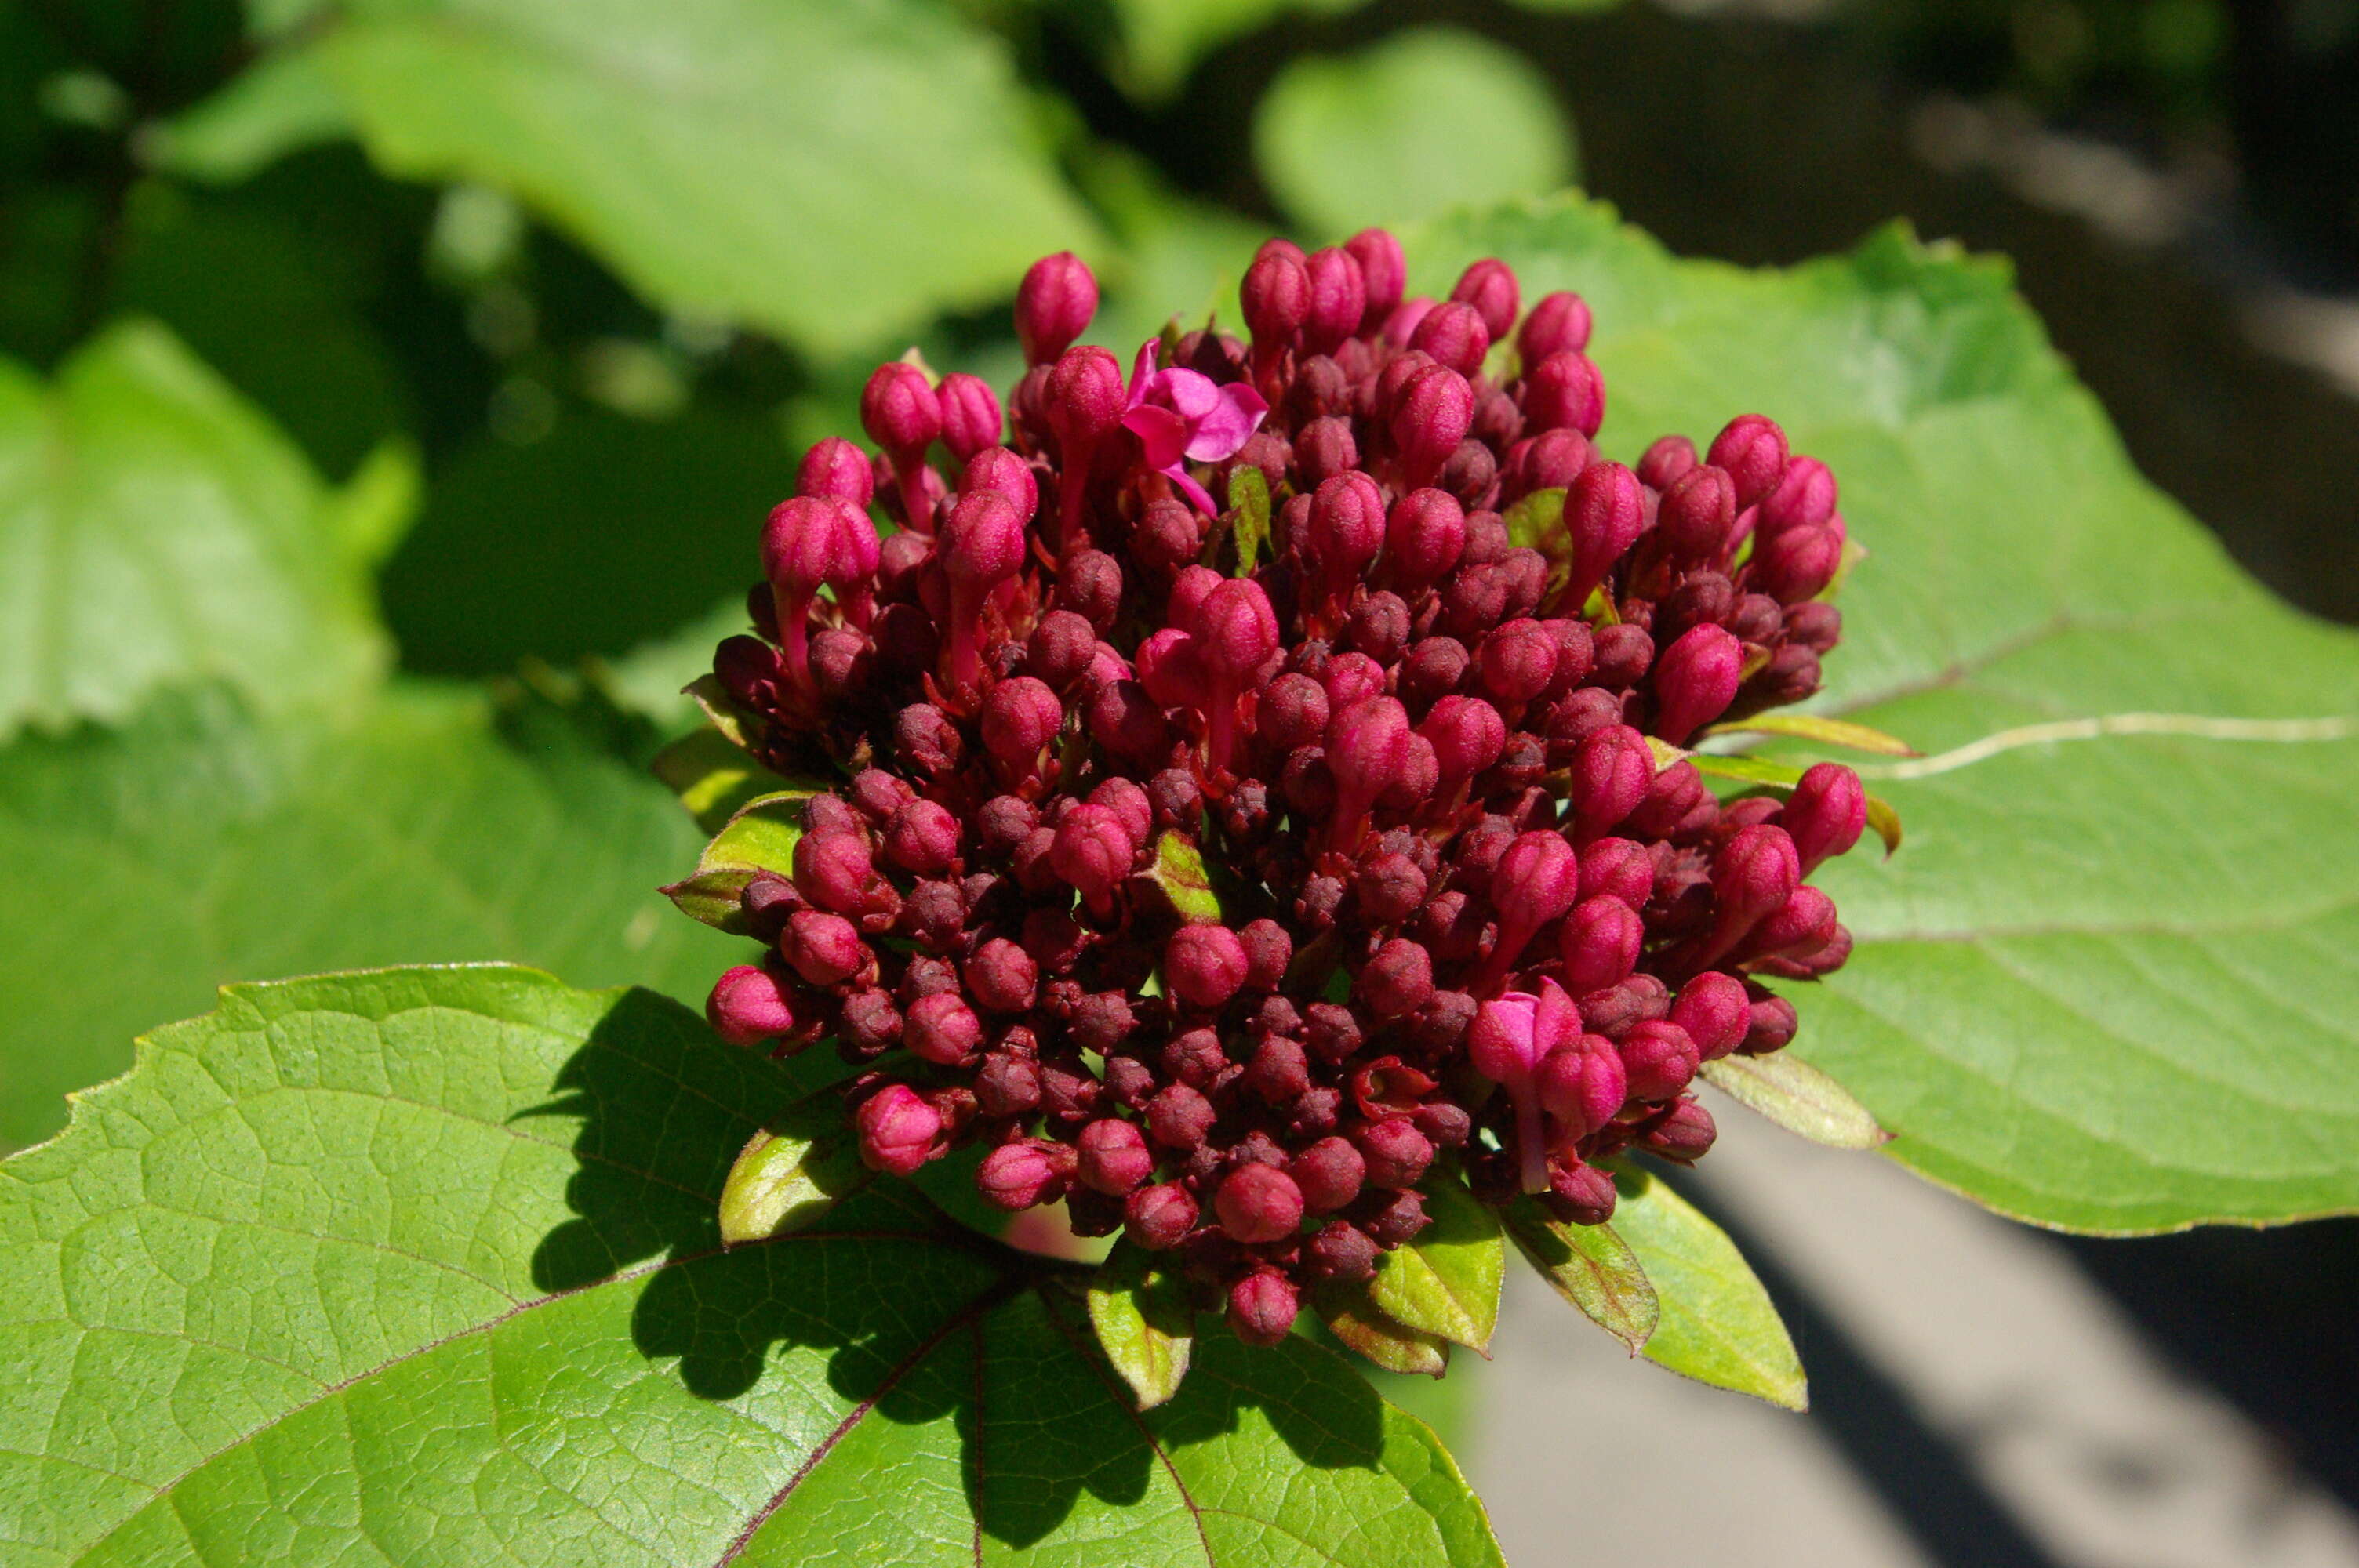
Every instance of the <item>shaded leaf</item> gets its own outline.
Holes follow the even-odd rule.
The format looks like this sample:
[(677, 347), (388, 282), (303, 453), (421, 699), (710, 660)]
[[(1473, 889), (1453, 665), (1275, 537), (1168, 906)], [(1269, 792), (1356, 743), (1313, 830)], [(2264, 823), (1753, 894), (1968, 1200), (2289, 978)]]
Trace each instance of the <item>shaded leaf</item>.
[(1510, 1206), (1505, 1217), (1506, 1230), (1533, 1266), (1561, 1296), (1636, 1352), (1655, 1331), (1660, 1314), (1656, 1293), (1635, 1253), (1610, 1225), (1571, 1226), (1550, 1216), (1527, 1195)]
[(1256, 168), (1283, 211), (1311, 232), (1339, 237), (1374, 222), (1421, 220), (1462, 202), (1486, 202), (1552, 191), (1574, 177), (1574, 133), (1545, 76), (1522, 54), (1471, 33), (1438, 27), (1405, 30), (1347, 57), (1304, 55), (1285, 66), (1255, 107), (1254, 145)]
[(757, 763), (710, 721), (666, 746), (654, 759), (650, 766), (657, 778), (672, 790), (701, 830), (718, 835), (741, 810), (758, 798), (781, 792), (788, 783)]
[(791, 875), (793, 849), (802, 835), (802, 808), (814, 791), (804, 788), (759, 795), (739, 806), (702, 851), (692, 875), (662, 890), (681, 912), (714, 928), (744, 935), (739, 896), (757, 874)]
[(1413, 1240), (1382, 1254), (1367, 1294), (1375, 1306), (1406, 1326), (1486, 1353), (1495, 1325), (1504, 1275), (1505, 1246), (1496, 1215), (1453, 1176), (1435, 1174), (1423, 1184), (1429, 1224)]
[(1222, 904), (1212, 885), (1212, 879), (1198, 846), (1190, 838), (1175, 831), (1167, 831), (1158, 839), (1154, 860), (1142, 876), (1164, 897), (1185, 923), (1216, 922), (1221, 919)]
[(699, 1001), (735, 945), (675, 916), (655, 889), (696, 853), (699, 835), (661, 786), (551, 723), (523, 743), (498, 734), (488, 702), (462, 693), (402, 685), (337, 725), (261, 722), (218, 689), (158, 701), (121, 732), (25, 739), (0, 752), (0, 1141), (18, 1143), (49, 1134), (64, 1119), (62, 1094), (123, 1069), (131, 1034), (154, 1018), (195, 1011), (226, 980), (373, 963), (516, 957), (558, 965), (601, 983), (636, 979)]
[(53, 728), (84, 717), (120, 720), (159, 685), (221, 678), (273, 709), (349, 697), (366, 689), (387, 660), (361, 554), (352, 547), (349, 503), (341, 502), (288, 441), (159, 326), (136, 320), (113, 328), (73, 353), (49, 385), (20, 365), (0, 358), (0, 740), (27, 721)]
[(1683, 1376), (1799, 1411), (1807, 1407), (1807, 1384), (1788, 1334), (1765, 1289), (1724, 1231), (1657, 1178), (1635, 1168), (1614, 1173), (1618, 1195), (1613, 1227), (1641, 1264), (1658, 1302), (1658, 1323), (1641, 1352), (1647, 1358)]
[(1152, 1256), (1126, 1238), (1119, 1240), (1091, 1279), (1086, 1296), (1088, 1314), (1101, 1349), (1135, 1396), (1137, 1408), (1143, 1411), (1163, 1405), (1177, 1394), (1187, 1373), (1194, 1336), (1194, 1314), (1186, 1303), (1183, 1284), (1159, 1268)]
[(839, 1099), (823, 1096), (815, 1103), (795, 1108), (749, 1137), (724, 1180), (718, 1205), (720, 1239), (725, 1244), (758, 1241), (808, 1227), (864, 1183), (864, 1172)]
[(476, 181), (514, 192), (666, 308), (761, 326), (827, 355), (865, 349), (944, 308), (1002, 297), (1035, 255), (1095, 238), (1031, 124), (1002, 46), (947, 8), (907, 0), (682, 0), (655, 7), (611, 0), (359, 0), (288, 36), (265, 102), (201, 108), (181, 135), (230, 167), (252, 167), (276, 130), (289, 146), (317, 135), (339, 104), (376, 162), (399, 178)]
[(2359, 1209), (2359, 1100), (2338, 1089), (2358, 1078), (2359, 815), (2349, 805), (2359, 737), (2359, 635), (2295, 615), (2235, 569), (2197, 525), (2134, 471), (2103, 415), (2010, 288), (2006, 267), (1887, 230), (1852, 254), (1777, 272), (1678, 261), (1593, 204), (1562, 200), (1458, 218), (1411, 244), (1413, 288), (1444, 288), (1469, 259), (1495, 254), (1517, 267), (1525, 297), (1577, 287), (1596, 310), (1595, 356), (1611, 390), (1603, 446), (1626, 460), (1666, 430), (1705, 439), (1739, 412), (1766, 411), (1838, 475), (1850, 535), (1872, 550), (1843, 588), (1844, 643), (1825, 661), (1829, 687), (1813, 709), (1865, 723), (1937, 753), (2025, 726), (2144, 711), (2228, 719), (2344, 721), (2306, 741), (2267, 742), (2196, 732), (2133, 734), (2005, 750), (1963, 768), (1878, 782), (1909, 827), (1909, 848), (1886, 861), (1854, 852), (1817, 873), (1857, 942), (1847, 966), (1797, 997), (1804, 1024), (1792, 1049), (1838, 1079), (1896, 1136), (1890, 1155), (2005, 1212), (2074, 1229), (2130, 1233), (2216, 1220), (2258, 1222)]
[(1314, 1292), (1313, 1307), (1322, 1324), (1339, 1342), (1386, 1372), (1442, 1379), (1449, 1367), (1450, 1343), (1445, 1339), (1402, 1324), (1373, 1303), (1363, 1285), (1328, 1285)]
[(1782, 1051), (1764, 1055), (1732, 1055), (1703, 1064), (1700, 1073), (1706, 1080), (1778, 1125), (1812, 1141), (1833, 1147), (1855, 1150), (1875, 1149), (1892, 1139), (1858, 1101), (1825, 1073)]
[(231, 989), (213, 1015), (150, 1036), (133, 1075), (84, 1095), (65, 1137), (0, 1165), (0, 1318), (17, 1397), (0, 1409), (0, 1489), (41, 1503), (12, 1520), (12, 1559), (30, 1565), (319, 1563), (359, 1558), (642, 1563), (972, 1563), (976, 1556), (1157, 1563), (1498, 1563), (1480, 1508), (1428, 1431), (1384, 1405), (1339, 1358), (1299, 1339), (1265, 1352), (1209, 1336), (1179, 1398), (1140, 1415), (1094, 1348), (1071, 1273), (949, 1226), (904, 1184), (875, 1183), (800, 1231), (724, 1249), (715, 1213), (733, 1151), (802, 1089), (790, 1071), (715, 1042), (690, 1013), (643, 992), (581, 993), (531, 971), (492, 968), (394, 970)]

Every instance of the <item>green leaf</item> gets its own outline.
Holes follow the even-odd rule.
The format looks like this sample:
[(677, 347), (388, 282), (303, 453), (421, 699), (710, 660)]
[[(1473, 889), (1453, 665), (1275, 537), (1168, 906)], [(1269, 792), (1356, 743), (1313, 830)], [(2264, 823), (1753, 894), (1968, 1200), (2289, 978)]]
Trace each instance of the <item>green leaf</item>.
[(281, 975), (356, 965), (440, 959), (519, 958), (557, 965), (600, 983), (636, 979), (699, 1001), (737, 944), (676, 917), (655, 889), (695, 855), (699, 835), (663, 789), (634, 769), (571, 741), (561, 726), (542, 726), (529, 743), (502, 737), (486, 701), (460, 693), (403, 685), (336, 725), (259, 721), (217, 688), (158, 702), (123, 730), (25, 739), (0, 752), (0, 1142), (19, 1143), (47, 1135), (63, 1121), (62, 1095), (124, 1068), (131, 1034), (157, 1018), (190, 1013), (238, 975)]
[[(2359, 819), (2349, 793), (2359, 768), (2359, 636), (2294, 614), (2236, 570), (2201, 528), (2136, 474), (2100, 411), (2010, 288), (2006, 267), (1887, 230), (1851, 254), (1766, 273), (1677, 260), (1598, 207), (1567, 200), (1454, 219), (1412, 246), (1414, 287), (1445, 287), (1470, 258), (1497, 254), (1518, 268), (1526, 298), (1572, 287), (1596, 309), (1594, 353), (1611, 390), (1603, 445), (1626, 460), (1665, 430), (1705, 439), (1736, 413), (1764, 410), (1838, 474), (1850, 535), (1871, 550), (1843, 589), (1845, 643), (1826, 660), (1829, 691), (1813, 708), (1965, 759), (1868, 764), (1860, 770), (1909, 824), (1909, 847), (1886, 862), (1856, 852), (1818, 873), (1857, 943), (1847, 967), (1797, 997), (1804, 1023), (1793, 1049), (1844, 1084), (1896, 1137), (1891, 1156), (2006, 1213), (2063, 1227), (2120, 1234), (2212, 1221), (2266, 1222), (2359, 1208)], [(2134, 730), (2104, 723), (2135, 713), (2196, 721)]]
[(1813, 714), (1774, 712), (1756, 715), (1744, 720), (1716, 725), (1704, 731), (1705, 737), (1749, 733), (1788, 737), (1841, 748), (1896, 757), (1912, 757), (1921, 754), (1903, 741), (1865, 725)]
[(1429, 1225), (1411, 1242), (1382, 1254), (1367, 1294), (1375, 1306), (1405, 1325), (1485, 1353), (1495, 1326), (1504, 1275), (1505, 1246), (1496, 1215), (1453, 1176), (1435, 1174), (1423, 1184)]
[(691, 876), (663, 889), (680, 911), (709, 925), (743, 935), (739, 899), (746, 885), (758, 874), (791, 875), (793, 849), (802, 834), (802, 807), (814, 791), (803, 788), (757, 795), (738, 808), (704, 849)]
[(1222, 916), (1222, 904), (1212, 885), (1212, 878), (1198, 847), (1191, 838), (1169, 830), (1158, 839), (1154, 860), (1143, 876), (1163, 896), (1184, 923), (1217, 922)]
[(1367, 0), (1111, 0), (1111, 9), (1120, 30), (1116, 74), (1130, 93), (1154, 102), (1168, 99), (1181, 87), (1198, 60), (1226, 42), (1260, 29), (1291, 12), (1340, 16), (1360, 8)]
[(112, 328), (71, 355), (49, 386), (18, 363), (0, 358), (0, 740), (27, 722), (54, 728), (82, 718), (122, 719), (156, 687), (197, 678), (220, 678), (276, 708), (347, 697), (365, 689), (387, 661), (363, 560), (345, 536), (350, 512), (285, 438), (159, 326), (136, 320)]
[(1229, 520), (1237, 555), (1233, 575), (1241, 578), (1251, 576), (1258, 558), (1268, 545), (1271, 533), (1272, 502), (1266, 480), (1258, 468), (1244, 464), (1233, 470), (1229, 481), (1232, 507)]
[(1183, 1284), (1164, 1271), (1150, 1254), (1126, 1238), (1119, 1240), (1091, 1279), (1086, 1296), (1088, 1314), (1100, 1348), (1135, 1396), (1141, 1411), (1165, 1404), (1178, 1393), (1188, 1370), (1194, 1336), (1194, 1314), (1186, 1303)]
[(1376, 222), (1422, 220), (1459, 203), (1493, 201), (1550, 191), (1573, 178), (1573, 133), (1547, 80), (1523, 55), (1469, 32), (1430, 27), (1405, 31), (1346, 58), (1308, 56), (1288, 64), (1256, 105), (1254, 137), (1256, 166), (1282, 209), (1298, 223), (1316, 233), (1341, 235)]
[(1879, 1148), (1892, 1138), (1854, 1098), (1823, 1072), (1781, 1050), (1767, 1055), (1732, 1055), (1704, 1064), (1700, 1072), (1706, 1080), (1777, 1124), (1817, 1142), (1843, 1149), (1865, 1150)]
[(718, 835), (743, 808), (762, 796), (780, 793), (788, 782), (756, 762), (715, 725), (708, 722), (665, 747), (653, 760), (650, 770), (671, 789), (702, 831)]
[(1329, 1285), (1314, 1292), (1314, 1308), (1321, 1321), (1336, 1340), (1386, 1372), (1440, 1379), (1447, 1373), (1451, 1346), (1445, 1338), (1404, 1325), (1375, 1304), (1363, 1286)]
[(1503, 515), (1512, 545), (1538, 550), (1559, 568), (1569, 565), (1571, 554), (1570, 538), (1561, 520), (1568, 491), (1560, 486), (1531, 492), (1510, 505)]
[(864, 1183), (864, 1175), (839, 1100), (823, 1095), (813, 1103), (783, 1113), (775, 1125), (756, 1130), (747, 1140), (724, 1180), (718, 1204), (720, 1238), (725, 1245), (759, 1241), (809, 1227)]
[(291, 144), (319, 135), (330, 106), (341, 106), (375, 162), (400, 178), (484, 183), (516, 194), (665, 308), (768, 329), (825, 355), (867, 349), (949, 307), (974, 307), (1005, 296), (1026, 264), (1044, 251), (1093, 243), (1092, 224), (1059, 178), (999, 43), (943, 7), (908, 0), (684, 0), (652, 7), (625, 0), (359, 0), (295, 34), (275, 70), (326, 87), (279, 90), (242, 121), (222, 106), (201, 107), (195, 133), (251, 168), (275, 124)]
[(1655, 1331), (1661, 1313), (1656, 1292), (1635, 1252), (1610, 1225), (1577, 1226), (1565, 1224), (1549, 1214), (1528, 1195), (1516, 1200), (1505, 1216), (1506, 1230), (1536, 1270), (1569, 1302), (1636, 1353)]
[(1807, 1408), (1807, 1384), (1790, 1338), (1766, 1291), (1726, 1233), (1653, 1175), (1633, 1168), (1614, 1173), (1619, 1197), (1612, 1223), (1638, 1260), (1658, 1301), (1659, 1319), (1641, 1352), (1647, 1358), (1683, 1376), (1799, 1411)]
[(307, 147), (348, 137), (353, 132), (350, 110), (331, 76), (311, 55), (299, 54), (266, 59), (238, 75), (216, 93), (170, 122), (153, 127), (140, 149), (148, 167), (199, 180), (227, 184), (245, 180), (277, 160)]
[(1074, 1273), (950, 1227), (905, 1184), (877, 1182), (799, 1231), (723, 1248), (716, 1208), (733, 1152), (806, 1086), (766, 1059), (721, 1046), (690, 1013), (643, 992), (582, 993), (532, 971), (491, 968), (394, 970), (231, 989), (214, 1014), (149, 1036), (132, 1076), (84, 1095), (65, 1137), (0, 1165), (0, 1312), (15, 1396), (0, 1411), (0, 1492), (16, 1498), (10, 1560), (28, 1565), (505, 1561), (623, 1563), (959, 1563), (976, 1560), (1307, 1564), (1498, 1563), (1479, 1505), (1425, 1427), (1386, 1407), (1338, 1357), (1298, 1339), (1266, 1351), (1209, 1336), (1180, 1396), (1141, 1415), (1094, 1348)]

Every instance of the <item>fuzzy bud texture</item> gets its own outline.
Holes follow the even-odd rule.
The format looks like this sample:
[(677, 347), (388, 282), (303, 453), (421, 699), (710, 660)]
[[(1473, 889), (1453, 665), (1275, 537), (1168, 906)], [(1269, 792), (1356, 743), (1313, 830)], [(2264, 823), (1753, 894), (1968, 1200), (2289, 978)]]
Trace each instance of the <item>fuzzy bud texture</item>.
[[(1569, 1222), (1606, 1218), (1614, 1192), (1597, 1162), (1633, 1148), (1691, 1161), (1713, 1135), (1690, 1088), (1702, 1062), (1783, 1047), (1797, 1019), (1767, 981), (1809, 979), (1842, 962), (1851, 940), (1808, 875), (1860, 839), (1867, 805), (1854, 773), (1821, 764), (1789, 795), (1721, 802), (1686, 763), (1659, 768), (1653, 747), (1811, 695), (1841, 622), (1822, 593), (1846, 542), (1832, 475), (1759, 415), (1738, 418), (1707, 444), (1667, 437), (1625, 468), (1593, 445), (1606, 403), (1581, 297), (1549, 293), (1526, 308), (1511, 269), (1480, 261), (1442, 301), (1406, 299), (1400, 246), (1376, 230), (1324, 251), (1266, 245), (1243, 284), (1244, 341), (1204, 329), (1117, 354), (1082, 342), (1098, 293), (1074, 256), (1046, 257), (1022, 281), (1015, 319), (1030, 372), (1002, 398), (975, 378), (881, 366), (861, 401), (875, 459), (837, 437), (814, 447), (761, 539), (757, 631), (722, 644), (714, 668), (756, 759), (782, 775), (846, 781), (810, 802), (792, 865), (747, 887), (744, 923), (769, 950), (720, 978), (708, 1013), (724, 1040), (781, 1054), (829, 1040), (861, 1069), (846, 1105), (865, 1162), (897, 1175), (975, 1144), (981, 1195), (1006, 1211), (1066, 1199), (1078, 1227), (1158, 1250), (1251, 1340), (1284, 1335), (1306, 1287), (1361, 1280), (1426, 1223), (1420, 1184), (1453, 1179), (1496, 1206), (1530, 1193)], [(1228, 519), (1250, 467), (1270, 491), (1271, 536), (1243, 562)], [(1501, 515), (1539, 492), (1565, 497), (1546, 550), (1515, 545)]]

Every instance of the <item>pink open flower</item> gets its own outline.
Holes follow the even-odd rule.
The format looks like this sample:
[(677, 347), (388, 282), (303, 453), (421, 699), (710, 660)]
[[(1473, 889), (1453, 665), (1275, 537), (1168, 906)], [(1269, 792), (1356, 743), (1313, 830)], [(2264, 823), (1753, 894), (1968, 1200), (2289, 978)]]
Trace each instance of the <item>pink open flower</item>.
[(1158, 371), (1153, 368), (1159, 340), (1149, 339), (1138, 352), (1129, 387), (1127, 407), (1121, 422), (1143, 442), (1147, 465), (1167, 475), (1190, 502), (1209, 515), (1219, 511), (1209, 493), (1186, 471), (1187, 461), (1217, 462), (1234, 455), (1265, 419), (1268, 405), (1261, 395), (1244, 384), (1219, 384), (1196, 371), (1177, 367)]
[(1549, 1189), (1543, 1099), (1538, 1078), (1542, 1063), (1558, 1049), (1578, 1049), (1582, 1022), (1573, 1000), (1553, 979), (1543, 979), (1539, 993), (1511, 991), (1481, 1005), (1469, 1035), (1468, 1049), (1473, 1066), (1504, 1087), (1516, 1109), (1516, 1148), (1523, 1190), (1530, 1194)]

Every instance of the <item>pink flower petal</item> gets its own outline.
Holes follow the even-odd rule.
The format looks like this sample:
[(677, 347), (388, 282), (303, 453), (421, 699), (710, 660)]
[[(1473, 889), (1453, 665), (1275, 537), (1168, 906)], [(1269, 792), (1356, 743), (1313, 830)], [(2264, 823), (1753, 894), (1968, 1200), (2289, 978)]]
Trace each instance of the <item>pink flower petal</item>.
[(1267, 404), (1256, 392), (1240, 383), (1216, 388), (1217, 404), (1198, 424), (1185, 450), (1190, 460), (1216, 463), (1238, 452), (1267, 415)]
[(1582, 1022), (1572, 998), (1552, 979), (1544, 979), (1541, 983), (1534, 1015), (1534, 1062), (1558, 1047), (1577, 1043), (1582, 1032)]
[(1143, 343), (1136, 358), (1128, 389), (1128, 406), (1135, 407), (1145, 400), (1155, 373), (1154, 362), (1160, 339), (1151, 338)]
[(1162, 470), (1195, 506), (1208, 515), (1218, 516), (1218, 508), (1210, 493), (1177, 462)]
[(1468, 1037), (1468, 1055), (1479, 1072), (1513, 1090), (1528, 1079), (1529, 1072), (1540, 1056), (1535, 1036), (1538, 998), (1529, 993), (1510, 991), (1482, 1005)]
[(1186, 420), (1171, 410), (1146, 403), (1133, 405), (1124, 416), (1122, 423), (1138, 437), (1145, 449), (1146, 461), (1149, 467), (1167, 470), (1180, 461), (1191, 433)]

